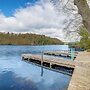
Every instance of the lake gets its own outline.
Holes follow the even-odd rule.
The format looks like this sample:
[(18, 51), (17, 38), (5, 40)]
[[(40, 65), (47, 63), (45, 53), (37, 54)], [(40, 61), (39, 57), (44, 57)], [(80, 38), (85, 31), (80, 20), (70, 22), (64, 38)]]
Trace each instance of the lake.
[(21, 46), (5, 45), (0, 45), (0, 90), (66, 90), (70, 81), (71, 77), (72, 76), (64, 75), (64, 74), (53, 71), (46, 69), (44, 69), (44, 73), (42, 77), (41, 74), (41, 68), (38, 66), (36, 66), (32, 64), (22, 61), (21, 56), (21, 54), (26, 53), (36, 53), (36, 54), (46, 50), (67, 50), (69, 49), (67, 45), (54, 45), (38, 46)]

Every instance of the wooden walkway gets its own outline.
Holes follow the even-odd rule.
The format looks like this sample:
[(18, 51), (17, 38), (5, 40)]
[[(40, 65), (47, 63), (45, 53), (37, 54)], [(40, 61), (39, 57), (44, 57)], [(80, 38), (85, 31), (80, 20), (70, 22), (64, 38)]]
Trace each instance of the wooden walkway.
[(69, 85), (68, 90), (90, 90), (90, 52), (82, 52), (80, 53), (79, 53), (75, 60), (75, 69), (73, 74)]
[[(32, 59), (33, 60), (37, 60), (41, 62), (44, 62), (51, 64), (50, 65), (51, 68), (53, 65), (65, 66), (63, 67), (74, 68), (75, 66), (74, 61), (68, 60), (64, 60), (60, 58), (54, 58), (48, 57), (45, 55), (44, 54), (42, 58), (42, 55), (39, 55), (35, 54), (37, 55), (33, 54), (22, 54), (22, 59), (26, 60), (24, 59), (26, 59), (30, 61)], [(43, 61), (42, 60), (43, 57)]]
[[(67, 50), (63, 50), (61, 51), (45, 51), (44, 54), (48, 55), (61, 56), (67, 57), (71, 57), (71, 52)], [(74, 57), (76, 57), (78, 53), (77, 51), (74, 51)]]

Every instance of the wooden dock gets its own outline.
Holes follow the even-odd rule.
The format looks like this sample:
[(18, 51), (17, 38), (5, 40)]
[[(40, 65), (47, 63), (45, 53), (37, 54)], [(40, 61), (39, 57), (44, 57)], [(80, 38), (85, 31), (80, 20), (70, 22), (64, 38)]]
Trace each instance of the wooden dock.
[(22, 59), (26, 60), (30, 62), (31, 61), (36, 61), (34, 60), (39, 61), (40, 64), (43, 65), (42, 63), (46, 63), (50, 66), (48, 67), (51, 68), (55, 65), (62, 66), (70, 68), (74, 68), (74, 70), (70, 83), (68, 87), (68, 90), (90, 90), (90, 52), (80, 52), (77, 56), (75, 60), (74, 61), (68, 60), (64, 60), (58, 57), (59, 58), (50, 58), (45, 55), (41, 55), (29, 54), (22, 54)]
[(75, 61), (75, 70), (74, 71), (69, 85), (68, 90), (90, 90), (90, 52), (80, 52), (76, 58)]
[[(36, 60), (40, 62), (40, 63), (45, 62), (43, 63), (48, 63), (50, 66), (50, 68), (54, 65), (62, 66), (70, 68), (74, 68), (75, 66), (74, 61), (68, 60), (64, 60), (60, 58), (54, 58), (48, 57), (45, 55), (41, 56), (43, 55), (39, 55), (35, 54), (37, 55), (33, 54), (22, 54), (22, 59), (30, 61), (30, 60), (34, 60), (32, 61)], [(42, 61), (42, 59), (43, 59), (43, 60)]]
[[(71, 57), (71, 52), (67, 50), (63, 50), (61, 51), (45, 51), (44, 54), (47, 55), (60, 56), (67, 57)], [(76, 57), (78, 53), (77, 51), (72, 52), (74, 53), (74, 57)]]

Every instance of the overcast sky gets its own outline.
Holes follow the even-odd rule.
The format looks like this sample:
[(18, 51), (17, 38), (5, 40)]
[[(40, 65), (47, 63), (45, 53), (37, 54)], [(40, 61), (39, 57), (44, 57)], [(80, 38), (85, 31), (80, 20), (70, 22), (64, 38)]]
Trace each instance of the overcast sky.
[(26, 32), (31, 33), (42, 34), (52, 37), (57, 38), (61, 40), (67, 40), (69, 41), (64, 34), (64, 30), (63, 29), (65, 26), (64, 22), (67, 17), (66, 14), (65, 14), (61, 11), (60, 10), (59, 14), (55, 8), (52, 3), (49, 2), (49, 0), (0, 0), (0, 32), (7, 32), (24, 33)]

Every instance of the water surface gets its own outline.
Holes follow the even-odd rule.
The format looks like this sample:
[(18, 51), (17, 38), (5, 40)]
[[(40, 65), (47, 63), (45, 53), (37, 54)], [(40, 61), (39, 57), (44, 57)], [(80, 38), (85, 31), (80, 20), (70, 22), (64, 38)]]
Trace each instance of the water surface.
[(51, 45), (45, 46), (10, 46), (6, 45), (2, 46), (1, 44), (0, 49), (0, 90), (66, 90), (70, 81), (71, 76), (65, 75), (61, 73), (56, 72), (45, 69), (44, 68), (44, 73), (42, 77), (41, 74), (41, 68), (32, 64), (25, 62), (21, 60), (21, 54), (26, 53), (39, 53), (43, 51), (44, 50), (61, 50), (66, 49), (64, 50), (68, 49), (68, 46), (59, 46), (53, 45), (49, 46)]

